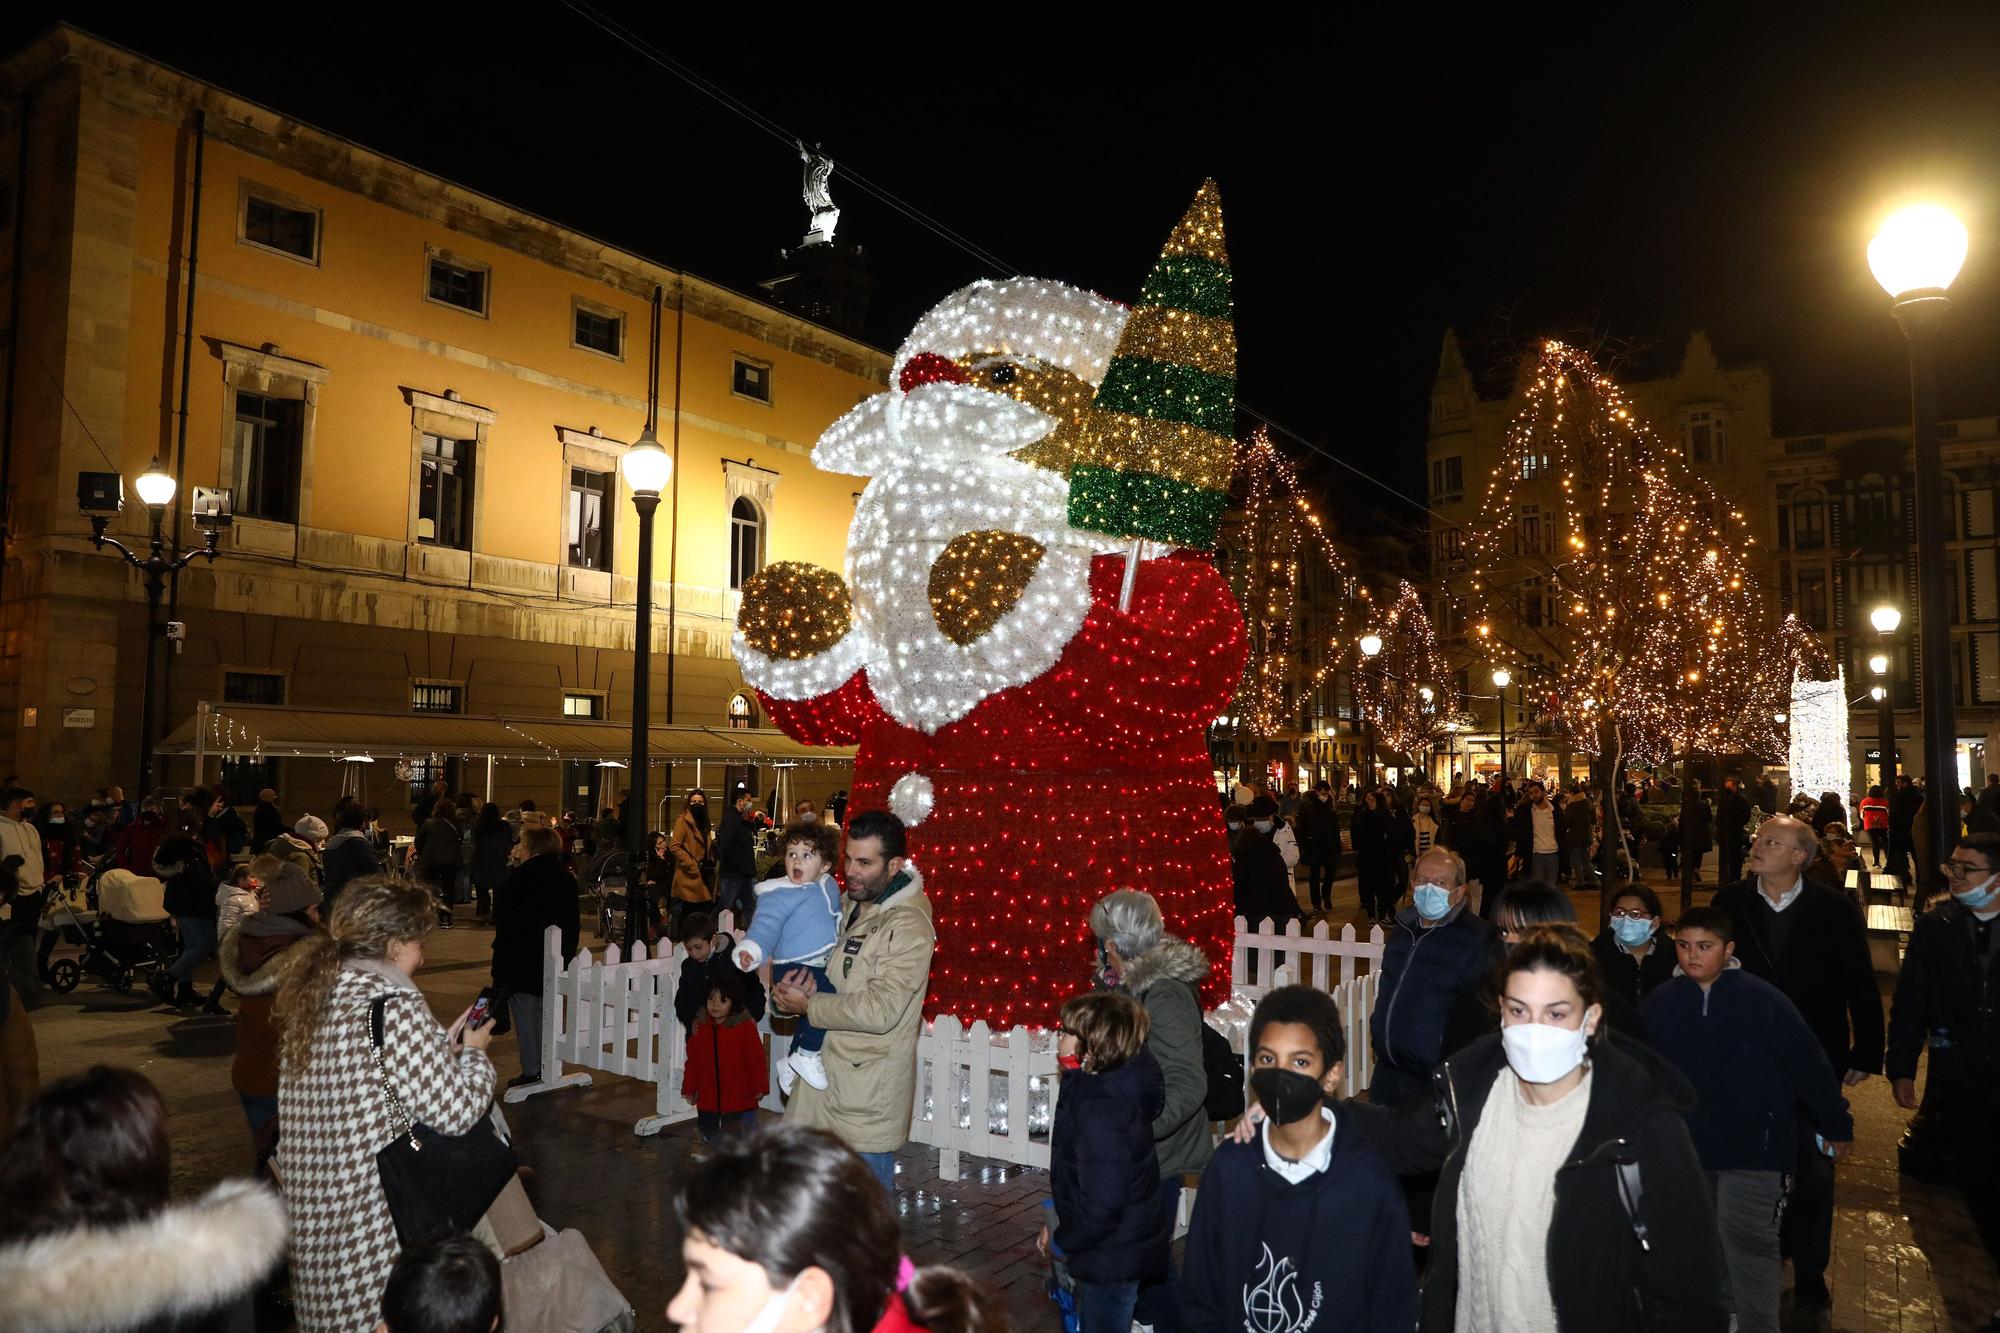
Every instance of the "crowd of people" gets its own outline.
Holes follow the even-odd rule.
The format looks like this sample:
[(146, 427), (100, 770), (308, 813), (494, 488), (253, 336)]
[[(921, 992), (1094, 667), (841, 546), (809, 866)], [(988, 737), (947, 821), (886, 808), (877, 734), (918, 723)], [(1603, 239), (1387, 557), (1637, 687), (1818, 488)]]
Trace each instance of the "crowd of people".
[[(1254, 919), (1327, 914), (1349, 848), (1365, 919), (1389, 923), (1367, 1030), (1372, 1070), (1365, 1098), (1347, 1098), (1348, 1028), (1325, 990), (1266, 981), (1247, 1028), (1248, 1081), (1234, 1095), (1198, 996), (1216, 961), (1168, 931), (1157, 900), (1132, 888), (1091, 903), (1080, 924), (1096, 947), (1072, 994), (1049, 997), (1061, 1078), (1039, 1247), (1079, 1333), (1286, 1328), (1319, 1310), (1334, 1328), (1777, 1329), (1787, 1259), (1795, 1313), (1826, 1309), (1835, 1175), (1856, 1136), (1848, 1091), (1885, 1072), (1899, 1105), (1916, 1110), (1918, 1057), (1930, 1052), (1923, 1109), (1950, 1153), (1988, 1252), (2000, 1255), (2000, 1187), (1985, 1140), (2000, 1098), (2000, 834), (1972, 827), (1941, 862), (1951, 891), (1919, 916), (1886, 1020), (1860, 912), (1831, 869), (1848, 804), (1832, 793), (1774, 814), (1775, 795), (1726, 781), (1712, 809), (1701, 790), (1627, 788), (1617, 802), (1628, 855), (1650, 837), (1643, 808), (1670, 807), (1680, 857), (1720, 850), (1725, 883), (1670, 921), (1656, 892), (1629, 872), (1608, 882), (1602, 929), (1587, 934), (1565, 885), (1597, 887), (1601, 800), (1530, 781), (1359, 793), (1345, 847), (1334, 793), (1252, 794), (1225, 807), (1239, 909)], [(513, 1149), (490, 1045), (512, 1020), (524, 1086), (540, 1082), (541, 940), (551, 926), (577, 948), (581, 869), (623, 852), (617, 812), (588, 825), (432, 794), (412, 812), (419, 836), (393, 868), (374, 812), (352, 802), (288, 822), (268, 792), (246, 821), (208, 790), (137, 803), (121, 825), (118, 792), (93, 801), (70, 856), (67, 811), (0, 789), (0, 854), (57, 879), (108, 855), (162, 878), (189, 965), (166, 968), (160, 996), (175, 1006), (237, 997), (232, 1078), (256, 1179), (175, 1204), (161, 1097), (139, 1073), (99, 1067), (39, 1090), (1, 1079), (12, 1129), (0, 1156), (0, 1304), (30, 1293), (56, 1328), (223, 1327), (280, 1288), (304, 1330), (536, 1328), (531, 1297), (508, 1286), (517, 1250), (505, 1185), (440, 1234), (411, 1234), (383, 1153), (422, 1134)], [(892, 1197), (916, 1083), (915, 1051), (935, 939), (924, 883), (894, 815), (863, 810), (839, 827), (802, 802), (780, 830), (747, 792), (730, 800), (713, 834), (698, 790), (652, 840), (631, 901), (679, 954), (675, 1008), (690, 1050), (684, 1084), (705, 1149), (676, 1195), (687, 1275), (666, 1314), (705, 1330), (999, 1333), (1007, 1318), (992, 1294), (950, 1268), (918, 1269), (902, 1254)], [(465, 903), (493, 926), (492, 987), (449, 1025), (437, 1021), (416, 981), (431, 934)], [(139, 1265), (112, 1291), (74, 1280), (94, 1255), (232, 1243), (229, 1263)], [(782, 1122), (759, 1116), (772, 1071), (757, 1024), (768, 1014), (796, 1025)], [(1852, 803), (1893, 861), (1897, 798), (1875, 791)], [(1183, 1252), (1171, 1242), (1184, 1191), (1200, 1176)], [(0, 989), (0, 1057), (23, 998)], [(213, 953), (221, 978), (204, 999), (196, 969)], [(734, 935), (717, 930), (724, 909), (749, 922)]]

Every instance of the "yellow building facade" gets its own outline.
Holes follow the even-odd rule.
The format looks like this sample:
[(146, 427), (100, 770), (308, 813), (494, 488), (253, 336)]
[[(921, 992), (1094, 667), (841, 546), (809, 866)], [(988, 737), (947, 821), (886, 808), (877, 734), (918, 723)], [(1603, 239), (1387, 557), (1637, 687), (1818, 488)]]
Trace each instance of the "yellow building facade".
[[(661, 292), (659, 437), (675, 457), (674, 485), (656, 520), (653, 720), (721, 727), (758, 721), (727, 649), (740, 582), (762, 563), (793, 558), (839, 568), (859, 480), (817, 472), (808, 453), (823, 427), (886, 382), (887, 355), (767, 305), (534, 216), (62, 27), (0, 65), (5, 108), (7, 350), (6, 559), (0, 590), (0, 765), (58, 799), (136, 778), (146, 606), (138, 573), (92, 546), (74, 497), (79, 472), (119, 471), (128, 501), (111, 534), (142, 546), (148, 523), (129, 483), (156, 457), (177, 478), (180, 539), (200, 543), (185, 503), (194, 487), (230, 488), (237, 515), (216, 558), (180, 573), (168, 615), (186, 625), (184, 644), (163, 654), (159, 731), (184, 725), (201, 703), (629, 721), (638, 523), (617, 462), (646, 419), (652, 298)], [(325, 758), (281, 760), (276, 774), (287, 809), (326, 808), (343, 777)], [(495, 795), (558, 794), (551, 775), (514, 763)], [(479, 788), (460, 755), (417, 756), (461, 787)], [(384, 771), (369, 794), (388, 813), (404, 805)], [(180, 784), (194, 776), (186, 760), (166, 760), (156, 776)], [(564, 804), (602, 795), (570, 782)]]

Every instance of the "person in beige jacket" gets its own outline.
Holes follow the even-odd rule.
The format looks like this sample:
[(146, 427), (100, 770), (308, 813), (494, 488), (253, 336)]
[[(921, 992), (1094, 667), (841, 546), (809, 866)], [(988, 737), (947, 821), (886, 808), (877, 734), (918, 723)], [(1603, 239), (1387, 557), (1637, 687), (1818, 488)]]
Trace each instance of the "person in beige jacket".
[(845, 850), (845, 895), (849, 903), (828, 969), (837, 993), (819, 993), (803, 968), (786, 973), (772, 988), (772, 1003), (779, 1012), (804, 1015), (827, 1033), (823, 1054), (829, 1085), (822, 1091), (800, 1082), (786, 1114), (794, 1124), (830, 1131), (860, 1155), (893, 1198), (896, 1150), (906, 1141), (914, 1104), (917, 1042), (935, 942), (932, 910), (916, 866), (907, 859), (904, 825), (887, 811), (865, 811), (850, 819)]

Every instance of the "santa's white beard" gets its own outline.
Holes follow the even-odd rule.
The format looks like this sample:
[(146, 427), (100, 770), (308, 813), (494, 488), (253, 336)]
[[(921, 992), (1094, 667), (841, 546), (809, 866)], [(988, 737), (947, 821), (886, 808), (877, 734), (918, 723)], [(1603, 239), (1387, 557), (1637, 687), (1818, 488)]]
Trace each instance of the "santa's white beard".
[[(1093, 538), (1068, 526), (1068, 483), (1057, 474), (1008, 458), (988, 459), (977, 469), (906, 469), (872, 479), (860, 498), (849, 536), (847, 574), (853, 600), (855, 649), (879, 703), (897, 721), (930, 734), (966, 716), (987, 696), (1034, 679), (1052, 667), (1089, 612)], [(988, 632), (966, 645), (946, 637), (934, 618), (929, 592), (930, 569), (951, 541), (965, 533), (995, 529), (1030, 536), (1046, 549), (1023, 594)]]

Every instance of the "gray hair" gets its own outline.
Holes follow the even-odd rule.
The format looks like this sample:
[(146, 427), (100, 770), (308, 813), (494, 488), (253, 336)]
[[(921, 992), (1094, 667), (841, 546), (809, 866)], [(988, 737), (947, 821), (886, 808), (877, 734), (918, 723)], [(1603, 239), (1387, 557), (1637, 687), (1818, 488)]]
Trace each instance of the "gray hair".
[(1164, 934), (1164, 921), (1156, 899), (1143, 891), (1124, 889), (1109, 894), (1094, 905), (1089, 913), (1089, 924), (1094, 935), (1128, 960), (1141, 957), (1159, 944)]

